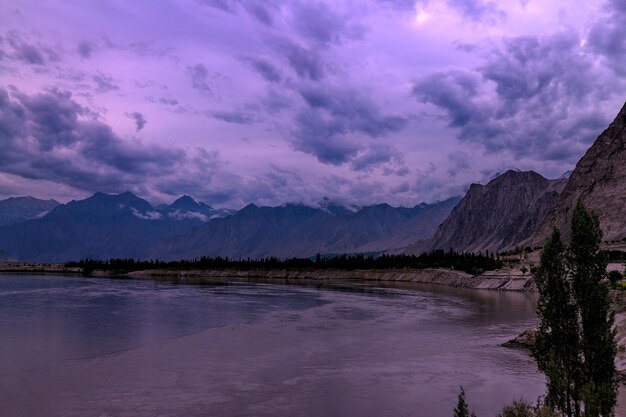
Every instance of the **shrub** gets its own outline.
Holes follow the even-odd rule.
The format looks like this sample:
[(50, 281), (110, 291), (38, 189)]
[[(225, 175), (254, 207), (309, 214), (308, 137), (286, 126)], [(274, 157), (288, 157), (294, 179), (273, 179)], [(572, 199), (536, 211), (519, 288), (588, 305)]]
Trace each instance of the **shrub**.
[(610, 271), (608, 274), (608, 278), (611, 283), (611, 284), (615, 286), (618, 282), (622, 280), (623, 276), (620, 272), (616, 271)]
[(540, 403), (536, 406), (535, 406), (528, 402), (523, 400), (517, 400), (505, 407), (497, 417), (558, 417), (558, 415), (548, 407)]

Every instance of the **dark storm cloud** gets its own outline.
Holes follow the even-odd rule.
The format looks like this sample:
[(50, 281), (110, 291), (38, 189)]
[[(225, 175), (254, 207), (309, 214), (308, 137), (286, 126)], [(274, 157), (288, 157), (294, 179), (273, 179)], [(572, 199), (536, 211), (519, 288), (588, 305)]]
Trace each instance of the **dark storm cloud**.
[(131, 113), (125, 113), (125, 116), (135, 121), (136, 129), (137, 132), (143, 129), (147, 123), (147, 121), (143, 115), (141, 113), (137, 112), (133, 112)]
[[(148, 145), (136, 140), (121, 140), (106, 123), (89, 117), (90, 111), (76, 103), (70, 93), (53, 90), (40, 94), (28, 95), (17, 90), (0, 89), (0, 151), (0, 171), (29, 179), (47, 180), (89, 191), (99, 190), (113, 192), (128, 190), (140, 190), (148, 184), (165, 189), (181, 185), (173, 194), (188, 192), (201, 193), (204, 187), (215, 185), (214, 177), (219, 176), (219, 161), (216, 153), (196, 149), (192, 152), (177, 148)], [(237, 184), (235, 176), (231, 183)]]
[(367, 143), (359, 138), (377, 138), (402, 129), (407, 121), (403, 117), (395, 115), (383, 115), (371, 100), (350, 89), (333, 88), (317, 85), (310, 87), (304, 87), (299, 91), (308, 106), (296, 116), (296, 129), (292, 143), (294, 149), (313, 155), (321, 162), (339, 166), (351, 160), (353, 169), (360, 170), (391, 160), (388, 147), (374, 147), (368, 149)]
[(626, 74), (626, 67), (624, 64), (626, 61), (626, 3), (622, 0), (612, 0), (607, 3), (607, 10), (606, 14), (595, 22), (590, 31), (588, 37), (589, 46), (596, 52), (604, 56), (615, 72), (622, 75)]
[(283, 55), (290, 66), (299, 77), (317, 81), (321, 80), (324, 76), (326, 71), (326, 65), (319, 54), (317, 50), (294, 42), (288, 39), (283, 39), (275, 43), (275, 48)]
[(417, 2), (414, 0), (376, 0), (376, 3), (390, 7), (397, 10), (404, 11), (414, 11), (417, 3), (425, 3), (428, 1)]
[(175, 106), (179, 104), (178, 100), (170, 98), (164, 98), (162, 97), (157, 100), (161, 103), (170, 106)]
[(463, 127), (467, 125), (472, 121), (476, 119), (483, 120), (485, 116), (480, 114), (482, 110), (474, 104), (472, 100), (478, 95), (478, 90), (481, 80), (480, 75), (470, 71), (460, 70), (447, 70), (449, 71), (438, 72), (427, 76), (414, 85), (413, 93), (425, 102), (429, 102), (447, 111), (449, 118), (449, 126), (454, 127)]
[(599, 133), (609, 120), (593, 105), (612, 95), (606, 84), (607, 78), (602, 69), (594, 65), (594, 57), (581, 53), (580, 38), (574, 33), (563, 32), (547, 37), (519, 37), (505, 40), (502, 47), (488, 52), (484, 65), (473, 70), (447, 70), (428, 75), (415, 84), (413, 91), (416, 97), (445, 111), (449, 126), (457, 129), (460, 140), (481, 143), (488, 152), (510, 151), (516, 158), (529, 156), (541, 160), (562, 160), (573, 162)]
[(394, 160), (399, 160), (398, 152), (386, 145), (374, 145), (369, 148), (354, 158), (351, 164), (352, 169), (356, 171), (366, 171), (378, 166), (389, 163)]
[(233, 12), (238, 2), (237, 0), (197, 0), (197, 3), (207, 6), (215, 8), (228, 12)]
[(209, 84), (209, 74), (208, 70), (204, 64), (199, 63), (188, 68), (189, 73), (191, 77), (192, 87), (200, 93), (212, 95), (212, 90)]
[(295, 138), (292, 142), (293, 149), (315, 156), (320, 162), (335, 165), (340, 165), (346, 163), (356, 155), (362, 147), (342, 135), (346, 133), (346, 128), (338, 119), (324, 119), (318, 111), (308, 109), (302, 112), (296, 117), (297, 129), (295, 133)]
[(77, 51), (82, 58), (87, 59), (91, 58), (91, 56), (94, 50), (94, 44), (90, 42), (86, 41), (80, 41), (77, 47)]
[(262, 57), (251, 57), (243, 59), (243, 61), (249, 64), (252, 69), (259, 74), (266, 80), (270, 82), (279, 82), (282, 80), (282, 76), (280, 70), (273, 64), (268, 60)]
[(212, 111), (205, 113), (210, 117), (229, 123), (248, 125), (255, 123), (255, 116), (245, 111)]
[(14, 59), (30, 65), (44, 66), (47, 61), (54, 62), (60, 61), (60, 53), (53, 48), (39, 42), (34, 42), (23, 35), (15, 31), (11, 31), (6, 36), (7, 43), (12, 49), (12, 53), (8, 55)]
[(259, 1), (231, 0), (196, 0), (199, 4), (217, 9), (225, 12), (234, 14), (242, 9), (264, 25), (272, 26), (274, 20), (274, 15), (281, 7), (280, 1), (269, 0)]
[(321, 85), (317, 85), (309, 87), (302, 87), (299, 92), (312, 111), (326, 111), (330, 119), (335, 119), (341, 126), (343, 131), (351, 131), (364, 134), (371, 137), (379, 137), (403, 128), (406, 121), (403, 117), (396, 115), (383, 115), (371, 99), (350, 88), (338, 88)]
[(271, 26), (274, 21), (274, 16), (277, 11), (280, 7), (279, 2), (266, 1), (260, 2), (247, 1), (243, 1), (242, 4), (249, 14), (255, 18), (260, 22), (266, 25)]
[(482, 20), (486, 18), (504, 17), (506, 15), (497, 7), (497, 3), (492, 1), (474, 0), (449, 0), (448, 4), (453, 8), (460, 12), (464, 16), (473, 20)]
[(293, 18), (293, 28), (306, 39), (323, 44), (332, 44), (341, 42), (344, 37), (349, 35), (356, 36), (360, 34), (358, 27), (352, 27), (348, 18), (342, 15), (325, 3), (313, 1), (299, 3), (292, 8)]
[(92, 80), (96, 83), (96, 91), (101, 93), (105, 93), (113, 91), (116, 91), (120, 89), (115, 80), (111, 75), (106, 74), (99, 72), (92, 76)]

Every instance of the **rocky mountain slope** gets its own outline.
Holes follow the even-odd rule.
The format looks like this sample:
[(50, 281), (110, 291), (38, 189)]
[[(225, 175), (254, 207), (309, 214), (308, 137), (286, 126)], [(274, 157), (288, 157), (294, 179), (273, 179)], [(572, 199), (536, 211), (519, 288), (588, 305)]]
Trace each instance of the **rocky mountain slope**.
[(86, 258), (105, 259), (113, 257), (175, 259), (202, 256), (256, 257), (275, 256), (280, 257), (313, 256), (317, 253), (348, 253), (381, 251), (405, 246), (417, 238), (429, 238), (439, 223), (448, 215), (459, 199), (452, 199), (432, 205), (421, 204), (411, 208), (395, 208), (386, 204), (364, 207), (356, 211), (330, 204), (317, 208), (300, 205), (286, 205), (278, 207), (260, 207), (250, 205), (231, 215), (225, 211), (216, 210), (187, 196), (183, 196), (170, 205), (153, 206), (144, 200), (128, 192), (117, 195), (98, 193), (87, 199), (57, 206), (43, 217), (0, 227), (0, 252), (5, 259), (47, 262), (61, 262)]
[(554, 206), (543, 220), (527, 242), (531, 245), (541, 245), (549, 235), (553, 227), (559, 228), (565, 238), (569, 238), (569, 227), (573, 210), (577, 200), (581, 198), (585, 205), (599, 215), (601, 228), (603, 232), (605, 240), (618, 240), (626, 237), (626, 103), (615, 119), (605, 131), (599, 136), (591, 147), (576, 165), (563, 191)]
[(355, 212), (347, 210), (314, 208), (301, 205), (286, 205), (278, 207), (261, 207), (251, 204), (231, 216), (214, 220), (186, 234), (156, 244), (149, 252), (150, 257), (159, 256), (166, 259), (174, 259), (183, 257), (208, 256), (250, 257), (254, 258), (270, 256), (285, 257), (308, 257), (319, 253), (334, 254), (382, 251), (402, 247), (415, 240), (415, 236), (426, 238), (432, 235), (437, 225), (447, 216), (459, 199), (450, 199), (433, 205), (421, 204), (412, 208), (395, 208), (385, 204), (365, 207)]
[(25, 197), (9, 198), (4, 200), (0, 200), (0, 226), (18, 223), (41, 217), (61, 203), (54, 200), (42, 200), (29, 196)]
[(540, 221), (553, 206), (567, 180), (563, 179), (549, 180), (534, 171), (521, 172), (509, 170), (484, 185), (472, 184), (466, 194), (444, 222), (438, 228), (432, 239), (412, 245), (406, 251), (410, 253), (418, 253), (433, 249), (451, 249), (470, 252), (487, 251), (495, 252), (514, 247), (530, 236)]
[[(85, 258), (104, 259), (112, 257), (141, 257), (153, 242), (175, 234), (181, 233), (203, 223), (193, 212), (181, 211), (180, 207), (162, 207), (158, 212), (150, 203), (128, 192), (117, 195), (98, 193), (87, 199), (58, 205), (43, 217), (0, 228), (0, 248), (4, 258), (45, 262), (60, 262)], [(177, 212), (179, 216), (170, 217), (166, 213)]]

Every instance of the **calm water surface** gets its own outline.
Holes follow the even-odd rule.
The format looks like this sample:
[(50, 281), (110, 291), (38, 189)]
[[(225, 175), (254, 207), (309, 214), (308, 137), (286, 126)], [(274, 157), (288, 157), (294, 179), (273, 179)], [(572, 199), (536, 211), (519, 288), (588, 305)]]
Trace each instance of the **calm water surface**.
[(470, 403), (479, 416), (494, 416), (504, 404), (519, 396), (534, 400), (543, 392), (543, 379), (530, 358), (523, 352), (497, 346), (535, 323), (535, 296), (522, 294), (457, 290), (441, 287), (381, 287), (353, 283), (331, 286), (311, 286), (251, 283), (188, 285), (132, 280), (85, 279), (72, 277), (0, 275), (0, 402), (3, 416), (151, 416), (317, 416), (322, 417), (451, 416), (460, 384), (465, 387)]

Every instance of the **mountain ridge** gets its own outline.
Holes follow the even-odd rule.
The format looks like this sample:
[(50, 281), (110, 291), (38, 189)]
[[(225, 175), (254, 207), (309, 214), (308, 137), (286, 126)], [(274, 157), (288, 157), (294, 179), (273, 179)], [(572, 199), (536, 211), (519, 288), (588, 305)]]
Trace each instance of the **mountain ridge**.
[[(250, 257), (279, 256), (312, 256), (319, 252), (354, 252), (368, 249), (385, 250), (390, 243), (406, 245), (414, 240), (407, 235), (406, 230), (415, 230), (419, 237), (431, 232), (459, 200), (454, 198), (430, 205), (421, 203), (411, 208), (391, 206), (385, 203), (363, 207), (354, 212), (340, 206), (317, 208), (299, 204), (287, 204), (277, 207), (267, 207), (250, 204), (233, 213), (218, 211), (203, 203), (198, 203), (189, 196), (182, 196), (169, 205), (152, 206), (149, 202), (129, 192), (110, 194), (98, 192), (87, 198), (57, 205), (43, 217), (0, 228), (0, 248), (8, 258), (47, 262), (61, 262), (85, 258), (104, 259), (119, 257), (173, 259), (207, 255)], [(404, 235), (393, 236), (398, 231), (403, 231)]]
[(559, 228), (563, 236), (566, 240), (570, 237), (569, 225), (576, 202), (580, 197), (587, 208), (599, 215), (600, 225), (605, 240), (618, 240), (626, 237), (626, 102), (613, 121), (598, 137), (578, 162), (573, 170), (563, 191), (553, 207), (543, 220), (531, 237), (523, 243), (530, 245), (541, 245), (549, 235), (553, 227)]
[(419, 253), (430, 250), (438, 249), (474, 252), (485, 251), (496, 252), (513, 247), (530, 235), (539, 221), (552, 206), (564, 186), (566, 180), (560, 179), (550, 180), (534, 171), (525, 171), (509, 170), (484, 184), (471, 184), (466, 194), (429, 240), (415, 243), (405, 250), (410, 253)]
[(27, 196), (25, 197), (13, 197), (2, 200), (0, 200), (0, 226), (18, 223), (40, 217), (46, 214), (55, 207), (62, 203), (52, 199), (46, 200), (38, 199), (31, 196)]

